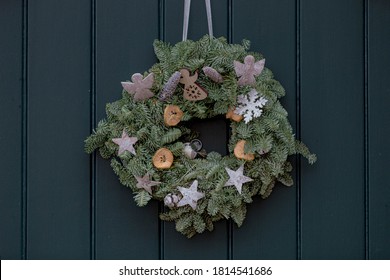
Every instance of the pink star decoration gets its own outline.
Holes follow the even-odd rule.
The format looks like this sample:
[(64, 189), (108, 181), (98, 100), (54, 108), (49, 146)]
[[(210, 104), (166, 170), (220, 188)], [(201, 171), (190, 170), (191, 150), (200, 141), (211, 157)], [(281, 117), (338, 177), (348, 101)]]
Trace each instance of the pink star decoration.
[(244, 63), (242, 63), (238, 61), (234, 61), (234, 67), (237, 77), (239, 77), (238, 84), (238, 85), (242, 86), (249, 85), (253, 85), (256, 83), (255, 78), (256, 77), (260, 75), (264, 68), (265, 63), (265, 59), (260, 60), (256, 62), (255, 63), (255, 58), (251, 55), (249, 55), (244, 58)]
[(161, 184), (161, 182), (153, 181), (150, 180), (150, 177), (148, 173), (142, 177), (138, 176), (133, 176), (135, 177), (137, 181), (137, 185), (136, 186), (137, 188), (146, 190), (148, 193), (152, 194), (152, 190), (151, 187), (156, 186), (160, 184)]
[(154, 74), (150, 73), (147, 77), (143, 78), (143, 75), (139, 73), (134, 73), (131, 78), (132, 82), (121, 82), (121, 83), (123, 87), (128, 93), (133, 94), (134, 94), (134, 100), (138, 101), (140, 100), (144, 100), (150, 98), (154, 95), (152, 91), (149, 89), (153, 86), (154, 80)]
[(244, 169), (244, 165), (242, 165), (235, 171), (228, 168), (225, 168), (230, 178), (229, 179), (226, 183), (225, 186), (235, 186), (238, 192), (241, 194), (242, 188), (242, 186), (244, 183), (254, 181), (251, 178), (243, 175)]
[(136, 137), (129, 137), (127, 133), (123, 130), (121, 138), (113, 138), (112, 141), (119, 146), (118, 156), (125, 152), (126, 151), (128, 151), (134, 155), (137, 155), (133, 146), (138, 140)]
[(205, 194), (197, 191), (198, 184), (198, 180), (194, 180), (192, 184), (189, 188), (178, 187), (179, 190), (183, 196), (179, 202), (177, 204), (178, 207), (182, 206), (189, 205), (191, 206), (193, 210), (195, 210), (197, 205), (197, 201), (205, 196)]

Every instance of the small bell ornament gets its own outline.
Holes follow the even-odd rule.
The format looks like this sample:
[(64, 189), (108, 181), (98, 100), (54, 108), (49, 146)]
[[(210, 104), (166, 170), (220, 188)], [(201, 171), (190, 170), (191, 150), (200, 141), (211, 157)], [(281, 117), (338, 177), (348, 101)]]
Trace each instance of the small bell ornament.
[(186, 157), (190, 159), (194, 159), (202, 150), (202, 143), (199, 139), (195, 139), (190, 142), (184, 143), (183, 153)]
[(183, 153), (186, 157), (190, 159), (194, 159), (196, 157), (197, 153), (193, 148), (192, 149), (191, 143), (187, 142), (188, 143), (184, 143)]

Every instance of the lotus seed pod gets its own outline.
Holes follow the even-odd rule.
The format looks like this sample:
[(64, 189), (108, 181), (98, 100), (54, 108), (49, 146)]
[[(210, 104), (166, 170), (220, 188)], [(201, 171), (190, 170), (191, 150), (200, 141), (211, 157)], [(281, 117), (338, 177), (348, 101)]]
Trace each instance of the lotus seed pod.
[(213, 68), (208, 66), (207, 66), (203, 68), (203, 71), (206, 76), (216, 83), (221, 83), (223, 82), (223, 78), (221, 74)]
[(165, 196), (164, 200), (164, 204), (169, 207), (173, 207), (174, 205), (171, 195), (172, 194), (169, 194)]

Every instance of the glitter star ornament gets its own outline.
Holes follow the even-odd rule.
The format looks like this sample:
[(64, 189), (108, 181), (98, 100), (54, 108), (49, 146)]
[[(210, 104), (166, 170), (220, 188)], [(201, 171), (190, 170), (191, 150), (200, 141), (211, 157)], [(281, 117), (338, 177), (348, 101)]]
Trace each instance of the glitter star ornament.
[(138, 176), (133, 176), (136, 178), (137, 182), (136, 186), (137, 188), (146, 190), (149, 194), (152, 194), (152, 189), (151, 187), (161, 184), (161, 182), (153, 181), (150, 180), (150, 177), (148, 173), (142, 177)]
[(118, 156), (122, 154), (126, 151), (128, 151), (134, 155), (137, 155), (133, 146), (138, 140), (136, 137), (129, 137), (127, 133), (123, 130), (121, 138), (113, 138), (112, 141), (119, 146)]
[(244, 58), (244, 63), (238, 62), (240, 61), (234, 61), (234, 69), (236, 73), (237, 77), (239, 77), (238, 84), (238, 85), (242, 86), (249, 85), (255, 85), (256, 83), (255, 77), (259, 76), (263, 70), (264, 68), (265, 63), (265, 59), (260, 60), (256, 62), (255, 63), (255, 58), (251, 55), (249, 55)]
[(136, 73), (132, 75), (132, 82), (121, 82), (121, 83), (123, 87), (128, 93), (133, 94), (133, 96), (134, 100), (138, 101), (143, 100), (150, 98), (154, 96), (153, 92), (150, 90), (153, 85), (154, 81), (154, 74), (150, 73), (147, 77), (143, 78), (143, 75), (139, 73)]
[(179, 187), (178, 188), (178, 189), (183, 196), (181, 199), (177, 204), (178, 207), (187, 205), (191, 206), (193, 210), (195, 210), (197, 205), (197, 201), (204, 197), (205, 195), (206, 194), (197, 191), (198, 183), (197, 179), (196, 181), (195, 179), (189, 188)]
[(242, 185), (245, 183), (253, 181), (253, 179), (249, 177), (243, 175), (244, 169), (244, 165), (242, 165), (235, 171), (228, 168), (225, 168), (229, 176), (229, 180), (226, 182), (225, 186), (235, 186), (235, 187), (240, 194), (241, 194), (242, 190)]

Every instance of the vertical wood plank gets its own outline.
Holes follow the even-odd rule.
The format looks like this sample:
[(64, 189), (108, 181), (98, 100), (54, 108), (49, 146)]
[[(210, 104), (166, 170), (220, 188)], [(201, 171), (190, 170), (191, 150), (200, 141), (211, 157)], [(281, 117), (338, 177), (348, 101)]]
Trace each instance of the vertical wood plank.
[(89, 169), (89, 157), (83, 152), (83, 140), (89, 134), (90, 108), (89, 100), (90, 78), (90, 0), (55, 1), (40, 0), (38, 1), (29, 1), (28, 30), (28, 99), (29, 103), (28, 120), (28, 221), (27, 257), (31, 259), (87, 259), (90, 255), (89, 240), (90, 236)]
[[(228, 250), (228, 230), (226, 222), (221, 221), (216, 224), (213, 232), (206, 232), (200, 235), (188, 239), (176, 231), (174, 223), (165, 223), (164, 230), (164, 259), (226, 259)], [(218, 151), (222, 153), (225, 152), (227, 143), (225, 138), (226, 132), (225, 122), (222, 120), (212, 120), (205, 122), (201, 122), (194, 124), (193, 128), (200, 132), (200, 138), (203, 142), (206, 149)], [(182, 40), (182, 29), (184, 1), (178, 0), (170, 0), (166, 2), (166, 24), (165, 28), (166, 36), (166, 41), (174, 44)], [(189, 22), (188, 39), (193, 40), (197, 40), (208, 33), (206, 10), (204, 1), (192, 1), (190, 18)], [(212, 5), (214, 37), (227, 36), (227, 25), (228, 5), (226, 0), (213, 0)], [(218, 137), (211, 135), (210, 131), (213, 131)]]
[(0, 219), (1, 223), (0, 236), (0, 259), (18, 259), (22, 258), (22, 210), (21, 191), (22, 179), (22, 151), (21, 147), (22, 143), (22, 39), (22, 1), (8, 1), (0, 4), (0, 66), (0, 126), (1, 130), (0, 143)]
[(361, 259), (365, 257), (364, 184), (364, 39), (364, 4), (362, 0), (326, 1), (301, 0), (301, 119), (302, 138), (318, 156), (319, 161), (313, 166), (302, 165), (302, 259)]
[(368, 20), (368, 104), (368, 119), (369, 177), (369, 216), (369, 253), (368, 257), (371, 259), (390, 259), (390, 191), (389, 184), (387, 178), (390, 154), (389, 144), (390, 130), (390, 112), (389, 108), (390, 100), (390, 88), (388, 85), (388, 78), (390, 71), (390, 2), (385, 0), (378, 1), (369, 1)]
[[(134, 1), (121, 0), (109, 1), (96, 0), (96, 77), (97, 121), (105, 117), (105, 104), (120, 99), (122, 90), (120, 82), (130, 80), (132, 73), (147, 71), (156, 61), (153, 49), (153, 42), (158, 36), (159, 27), (158, 12), (159, 6), (156, 0)], [(140, 208), (135, 204), (131, 190), (122, 186), (110, 166), (110, 162), (97, 155), (96, 218), (96, 259), (156, 259), (160, 256), (158, 252), (159, 238), (158, 205), (155, 201), (150, 203), (145, 208)]]
[[(233, 30), (233, 38), (235, 43), (239, 43), (243, 39), (249, 39), (251, 43), (251, 50), (262, 53), (266, 59), (266, 67), (272, 70), (277, 80), (282, 84), (286, 91), (286, 96), (280, 101), (289, 113), (289, 120), (296, 132), (296, 110), (295, 106), (296, 94), (296, 29), (296, 12), (295, 1), (283, 0), (251, 0), (242, 5), (242, 1), (234, 1), (233, 12), (234, 23)], [(242, 227), (234, 231), (234, 242), (233, 253), (235, 259), (295, 259), (297, 255), (297, 238), (296, 201), (297, 181), (294, 187), (288, 188), (278, 185), (268, 199), (255, 198), (253, 203), (249, 205), (246, 219)], [(295, 157), (290, 158), (295, 168)]]

